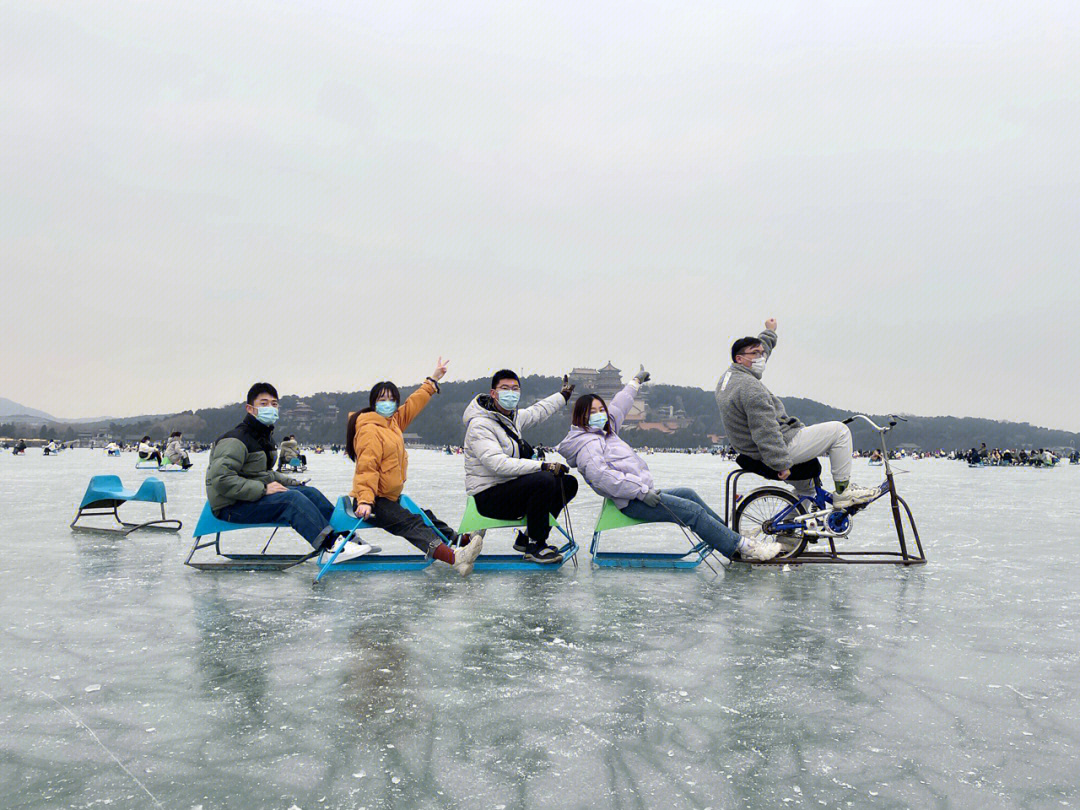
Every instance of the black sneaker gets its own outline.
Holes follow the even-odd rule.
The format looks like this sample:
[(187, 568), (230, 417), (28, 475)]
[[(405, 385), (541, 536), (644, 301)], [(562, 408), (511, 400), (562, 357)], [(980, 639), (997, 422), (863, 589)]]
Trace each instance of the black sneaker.
[(527, 535), (523, 532), (519, 531), (514, 541), (513, 548), (515, 552), (525, 554), (531, 549), (531, 543)]
[(555, 564), (563, 562), (563, 556), (555, 546), (548, 545), (542, 546), (534, 546), (524, 553), (524, 560), (542, 564)]

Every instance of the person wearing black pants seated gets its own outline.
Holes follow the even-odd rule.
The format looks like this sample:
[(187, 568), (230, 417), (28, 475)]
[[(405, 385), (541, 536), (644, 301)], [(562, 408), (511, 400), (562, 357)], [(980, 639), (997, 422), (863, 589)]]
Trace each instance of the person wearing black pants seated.
[(560, 391), (519, 411), (520, 381), (515, 372), (503, 369), (492, 376), (490, 393), (477, 396), (466, 408), (463, 417), (466, 428), (464, 448), (467, 493), (474, 497), (478, 511), (485, 517), (503, 520), (526, 519), (526, 531), (518, 533), (514, 548), (527, 560), (540, 563), (559, 563), (563, 559), (557, 548), (548, 544), (551, 517), (558, 515), (577, 494), (578, 483), (564, 464), (539, 460), (533, 447), (522, 438), (522, 431), (549, 418), (565, 406), (574, 389), (565, 376)]
[(402, 434), (439, 391), (439, 382), (446, 373), (446, 362), (440, 357), (433, 374), (402, 403), (399, 387), (389, 381), (378, 382), (369, 393), (369, 408), (349, 415), (346, 431), (346, 453), (356, 463), (350, 495), (356, 503), (355, 512), (359, 518), (392, 534), (402, 537), (423, 551), (429, 559), (436, 559), (453, 567), (463, 576), (470, 574), (482, 547), (482, 537), (459, 536), (429, 510), (423, 510), (427, 520), (403, 507), (400, 502), (408, 471), (408, 456)]
[(182, 438), (182, 432), (178, 431), (173, 431), (170, 436), (164, 454), (164, 462), (171, 464), (178, 464), (185, 470), (192, 466), (188, 452), (183, 447), (181, 442)]
[(152, 444), (149, 436), (144, 436), (140, 441), (138, 448), (138, 456), (141, 461), (153, 461), (160, 465), (162, 461), (162, 455), (160, 450)]

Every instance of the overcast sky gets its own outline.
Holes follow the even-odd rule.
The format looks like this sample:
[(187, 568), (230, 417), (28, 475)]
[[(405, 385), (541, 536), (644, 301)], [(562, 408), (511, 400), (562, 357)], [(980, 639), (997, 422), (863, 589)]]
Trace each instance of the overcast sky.
[(256, 378), (272, 380), (283, 394), (362, 389), (376, 380), (420, 381), (440, 354), (450, 358), (450, 378), (475, 377), (504, 366), (554, 374), (581, 365), (649, 366), (656, 381), (712, 388), (726, 365), (731, 341), (777, 316), (781, 340), (765, 378), (774, 391), (856, 409), (985, 416), (1080, 430), (1080, 4), (1027, 2), (793, 3), (472, 2), (52, 3), (0, 4), (0, 167), (3, 298), (0, 320), (0, 395), (63, 417), (166, 412), (236, 401)]

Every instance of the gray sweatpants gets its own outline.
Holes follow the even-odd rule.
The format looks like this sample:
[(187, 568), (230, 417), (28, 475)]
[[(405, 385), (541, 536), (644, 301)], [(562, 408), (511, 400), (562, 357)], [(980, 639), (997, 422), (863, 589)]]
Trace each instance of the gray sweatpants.
[[(808, 461), (814, 458), (828, 456), (832, 475), (834, 482), (850, 480), (852, 461), (852, 436), (848, 426), (839, 421), (832, 421), (805, 427), (796, 432), (787, 447), (793, 464)], [(813, 481), (789, 481), (800, 494), (813, 494)]]

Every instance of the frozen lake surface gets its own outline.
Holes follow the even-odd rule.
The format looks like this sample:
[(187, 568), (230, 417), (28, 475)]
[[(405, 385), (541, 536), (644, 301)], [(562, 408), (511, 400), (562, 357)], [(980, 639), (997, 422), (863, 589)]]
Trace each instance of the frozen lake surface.
[[(592, 570), (586, 549), (600, 501), (585, 489), (572, 508), (582, 565), (552, 573), (478, 573), (464, 580), (442, 565), (419, 573), (335, 575), (313, 587), (313, 562), (282, 573), (200, 572), (182, 565), (203, 499), (204, 453), (191, 473), (166, 475), (170, 514), (185, 521), (180, 535), (141, 533), (123, 539), (67, 529), (91, 474), (115, 471), (129, 486), (143, 479), (130, 453), (113, 460), (100, 451), (72, 450), (52, 459), (30, 449), (25, 457), (0, 456), (0, 679), (0, 808), (391, 808), (1073, 807), (1080, 799), (1080, 574), (1075, 566), (1080, 530), (1080, 469), (974, 469), (949, 461), (904, 461), (897, 487), (913, 507), (930, 562), (925, 567), (831, 566), (682, 571)], [(461, 458), (414, 450), (407, 492), (455, 526), (464, 501)], [(660, 486), (692, 485), (719, 509), (727, 463), (710, 456), (658, 455), (647, 457)], [(343, 456), (310, 454), (309, 478), (333, 500), (348, 487), (352, 467)], [(612, 532), (607, 542), (680, 549), (686, 540), (668, 528)], [(852, 537), (893, 543), (884, 502), (859, 517)], [(883, 472), (856, 460), (856, 481), (876, 484)], [(509, 547), (506, 532), (488, 535), (487, 551)]]

